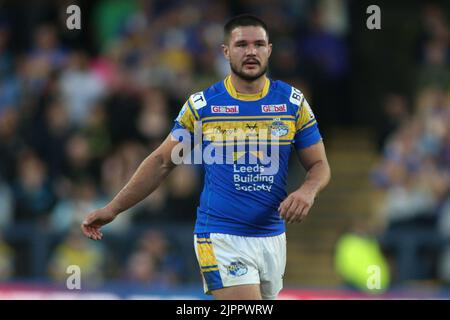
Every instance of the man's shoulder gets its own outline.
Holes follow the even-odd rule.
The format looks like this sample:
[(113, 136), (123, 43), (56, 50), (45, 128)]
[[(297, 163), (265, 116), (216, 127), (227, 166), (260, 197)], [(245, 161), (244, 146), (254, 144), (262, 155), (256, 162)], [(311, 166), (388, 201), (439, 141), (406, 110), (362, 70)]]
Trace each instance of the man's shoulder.
[(206, 103), (215, 98), (225, 93), (226, 91), (225, 87), (223, 84), (223, 80), (222, 80), (215, 83), (203, 90), (191, 94), (190, 99), (195, 103), (196, 101), (206, 105)]
[(276, 93), (288, 98), (291, 103), (298, 106), (303, 98), (303, 94), (300, 89), (297, 88), (281, 80), (271, 80), (271, 90)]

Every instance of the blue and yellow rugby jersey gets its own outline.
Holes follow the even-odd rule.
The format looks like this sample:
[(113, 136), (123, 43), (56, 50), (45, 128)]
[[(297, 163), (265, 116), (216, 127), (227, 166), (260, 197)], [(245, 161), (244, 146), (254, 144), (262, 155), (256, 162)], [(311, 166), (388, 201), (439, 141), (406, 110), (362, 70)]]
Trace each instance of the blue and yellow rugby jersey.
[(280, 204), (286, 196), (286, 187), (289, 156), (293, 148), (300, 149), (317, 143), (321, 138), (315, 117), (303, 94), (297, 89), (281, 81), (267, 80), (262, 92), (258, 94), (240, 94), (235, 91), (229, 75), (225, 80), (217, 83), (205, 90), (191, 95), (179, 113), (171, 134), (181, 141), (176, 129), (186, 129), (193, 135), (195, 123), (200, 124), (202, 142), (200, 145), (203, 157), (202, 162), (205, 172), (205, 182), (197, 212), (197, 219), (194, 233), (221, 233), (245, 236), (274, 236), (285, 232), (285, 225), (277, 210)]

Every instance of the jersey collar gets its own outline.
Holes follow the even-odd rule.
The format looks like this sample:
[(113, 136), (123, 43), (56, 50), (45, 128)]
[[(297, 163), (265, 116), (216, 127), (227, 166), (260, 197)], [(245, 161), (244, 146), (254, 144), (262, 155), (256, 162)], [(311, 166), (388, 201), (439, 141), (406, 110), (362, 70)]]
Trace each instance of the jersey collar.
[(267, 77), (263, 88), (261, 92), (253, 94), (250, 94), (238, 93), (234, 87), (231, 81), (231, 75), (230, 75), (226, 77), (224, 81), (224, 85), (228, 93), (234, 98), (239, 100), (250, 101), (255, 101), (264, 98), (267, 94), (268, 93), (270, 84), (270, 81)]

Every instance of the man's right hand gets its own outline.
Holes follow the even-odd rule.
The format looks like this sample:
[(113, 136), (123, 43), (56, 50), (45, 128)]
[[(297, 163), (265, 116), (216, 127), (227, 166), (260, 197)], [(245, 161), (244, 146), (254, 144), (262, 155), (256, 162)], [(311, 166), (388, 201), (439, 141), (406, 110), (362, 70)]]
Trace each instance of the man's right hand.
[(103, 235), (100, 231), (100, 228), (114, 220), (116, 218), (116, 214), (113, 213), (105, 208), (101, 208), (94, 211), (89, 214), (81, 224), (81, 228), (84, 234), (91, 239), (96, 240), (101, 240)]

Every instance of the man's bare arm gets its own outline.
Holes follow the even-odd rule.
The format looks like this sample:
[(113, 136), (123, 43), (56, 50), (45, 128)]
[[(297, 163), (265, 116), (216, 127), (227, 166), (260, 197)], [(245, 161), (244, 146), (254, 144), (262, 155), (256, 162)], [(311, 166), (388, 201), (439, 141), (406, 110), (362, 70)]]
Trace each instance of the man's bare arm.
[(101, 239), (102, 235), (100, 231), (100, 227), (114, 220), (117, 215), (135, 205), (153, 192), (161, 183), (175, 166), (171, 158), (172, 150), (179, 142), (175, 140), (169, 135), (162, 144), (145, 159), (140, 165), (129, 181), (107, 206), (96, 210), (89, 214), (83, 222), (81, 227), (85, 235), (95, 240)]
[(280, 205), (279, 210), (281, 218), (282, 217), (289, 223), (302, 221), (309, 211), (313, 204), (315, 199), (320, 191), (329, 183), (331, 177), (331, 173), (326, 154), (323, 142), (321, 141), (311, 146), (297, 151), (298, 156), (301, 163), (307, 172), (305, 180), (299, 189), (290, 194)]

